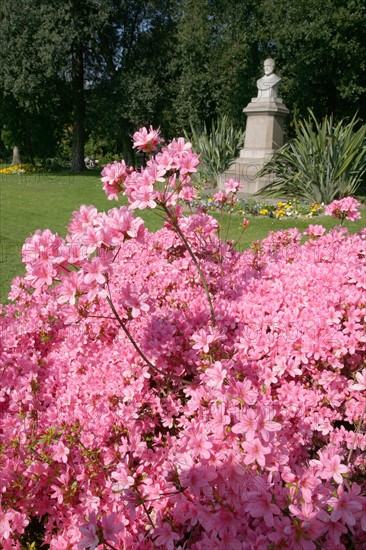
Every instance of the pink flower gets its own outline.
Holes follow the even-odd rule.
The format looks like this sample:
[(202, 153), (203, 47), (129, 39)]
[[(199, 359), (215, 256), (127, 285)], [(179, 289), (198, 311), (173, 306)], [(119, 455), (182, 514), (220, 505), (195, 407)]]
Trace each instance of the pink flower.
[(235, 182), (233, 179), (228, 179), (230, 180), (226, 180), (224, 184), (225, 187), (227, 192), (231, 192), (235, 194), (238, 190), (243, 188), (243, 186), (240, 181), (236, 180)]
[(71, 272), (70, 274), (62, 276), (61, 283), (58, 287), (58, 295), (57, 302), (61, 304), (68, 302), (72, 305), (75, 305), (76, 301), (76, 297), (79, 292), (82, 293), (83, 284), (79, 274), (75, 272)]
[(343, 481), (342, 474), (348, 473), (349, 469), (345, 464), (341, 464), (341, 457), (333, 451), (327, 450), (319, 451), (318, 453), (320, 460), (311, 460), (310, 463), (311, 465), (319, 468), (320, 477), (327, 480), (333, 478), (336, 483), (342, 483)]
[(206, 383), (209, 387), (220, 389), (221, 388), (227, 374), (227, 370), (223, 368), (221, 362), (216, 361), (213, 365), (206, 370), (204, 375), (204, 379)]
[(364, 369), (360, 372), (356, 373), (355, 377), (357, 381), (357, 383), (351, 384), (350, 389), (362, 391), (366, 390), (366, 369)]
[(168, 145), (167, 148), (174, 153), (180, 158), (181, 156), (187, 152), (190, 152), (192, 148), (192, 144), (190, 142), (186, 142), (184, 138), (182, 137), (181, 137), (173, 139)]
[(353, 221), (361, 218), (361, 214), (359, 210), (360, 206), (361, 206), (360, 202), (352, 197), (347, 197), (342, 199), (334, 201), (328, 205), (325, 209), (325, 215), (331, 215), (342, 220), (347, 219)]
[(164, 172), (168, 172), (175, 168), (175, 157), (169, 149), (165, 147), (161, 152), (156, 155), (155, 159), (158, 169)]
[(225, 204), (226, 203), (228, 199), (228, 195), (225, 193), (221, 191), (220, 191), (214, 195), (213, 198), (216, 202), (221, 202), (219, 203)]
[(255, 436), (258, 425), (259, 419), (258, 413), (255, 409), (249, 408), (242, 416), (239, 422), (232, 426), (232, 432), (236, 434), (244, 434), (247, 441), (253, 441)]
[(121, 492), (130, 487), (134, 484), (134, 478), (128, 474), (125, 464), (119, 463), (116, 470), (111, 474), (112, 479), (116, 481), (115, 482), (112, 488), (114, 492)]
[(64, 444), (60, 439), (58, 442), (52, 445), (52, 455), (53, 459), (57, 462), (66, 463), (68, 459), (68, 455), (70, 454), (70, 449), (64, 445)]
[(50, 261), (44, 260), (45, 261), (40, 260), (31, 265), (28, 263), (27, 268), (28, 273), (25, 278), (30, 281), (32, 285), (36, 290), (36, 296), (43, 288), (51, 285), (57, 273), (53, 265)]
[(259, 492), (250, 492), (246, 494), (245, 500), (247, 503), (245, 506), (245, 510), (254, 518), (263, 518), (266, 526), (269, 527), (274, 527), (274, 515), (278, 515), (281, 513), (280, 509), (277, 505), (272, 502), (271, 494), (269, 490), (264, 490)]
[(133, 135), (134, 144), (133, 147), (139, 149), (137, 150), (143, 151), (147, 153), (151, 153), (152, 151), (156, 150), (156, 145), (162, 141), (162, 140), (159, 136), (160, 129), (154, 130), (151, 125), (148, 131), (146, 127), (141, 128), (136, 132)]
[(120, 163), (116, 161), (112, 163), (105, 166), (101, 173), (102, 176), (101, 180), (104, 184), (103, 188), (107, 195), (109, 200), (113, 199), (118, 200), (118, 195), (121, 191), (123, 182), (132, 169), (127, 167), (123, 159)]
[(9, 521), (10, 517), (10, 513), (4, 513), (0, 508), (0, 536), (3, 540), (7, 540), (10, 536), (12, 531), (10, 525)]
[(199, 163), (199, 159), (198, 155), (195, 154), (190, 151), (187, 151), (182, 157), (180, 161), (179, 166), (180, 174), (185, 176), (196, 172), (197, 171), (196, 167), (197, 167)]
[(152, 187), (148, 188), (149, 187), (145, 187), (135, 191), (131, 197), (133, 201), (130, 206), (131, 209), (143, 210), (147, 208), (156, 208), (157, 204), (156, 202), (157, 194)]
[(150, 308), (147, 302), (149, 297), (147, 293), (138, 293), (134, 286), (129, 283), (121, 289), (120, 295), (121, 297), (119, 303), (126, 309), (131, 311), (131, 317), (136, 318), (143, 312), (147, 312)]
[(343, 481), (342, 474), (348, 473), (349, 469), (345, 464), (341, 464), (341, 459), (339, 455), (335, 455), (329, 459), (329, 460), (326, 464), (323, 470), (322, 477), (326, 475), (333, 478), (336, 483), (342, 483)]
[(113, 258), (113, 255), (104, 253), (100, 255), (93, 258), (91, 262), (84, 263), (84, 283), (87, 285), (96, 283), (102, 285), (106, 282), (106, 275), (109, 269), (109, 265)]
[(329, 521), (329, 517), (327, 513), (323, 510), (315, 510), (313, 503), (309, 502), (303, 502), (300, 509), (296, 506), (291, 504), (289, 507), (290, 512), (301, 520), (305, 522), (309, 522), (315, 519), (320, 519), (326, 523)]
[(325, 234), (326, 230), (322, 225), (314, 225), (310, 224), (307, 229), (304, 233), (304, 235), (308, 235), (314, 237), (319, 237)]
[(99, 540), (97, 534), (97, 512), (93, 512), (89, 514), (89, 520), (83, 524), (79, 527), (82, 537), (78, 543), (78, 548), (81, 549), (88, 548), (91, 550), (95, 550), (99, 543)]
[(328, 502), (333, 509), (330, 516), (331, 521), (337, 521), (341, 520), (345, 523), (352, 527), (356, 524), (356, 518), (355, 514), (361, 510), (363, 505), (359, 502), (356, 498), (352, 499), (353, 495), (349, 492), (345, 490), (343, 485), (339, 485), (337, 491), (338, 497), (331, 497)]
[(205, 353), (209, 353), (209, 348), (210, 344), (214, 342), (216, 338), (214, 334), (210, 334), (204, 329), (200, 329), (199, 331), (193, 334), (191, 338), (195, 343), (192, 347), (193, 349), (202, 350), (204, 354)]
[(196, 190), (190, 185), (185, 185), (181, 191), (179, 193), (179, 198), (187, 202), (191, 202), (194, 200), (193, 199), (197, 198)]
[(210, 453), (213, 446), (211, 442), (208, 440), (207, 435), (205, 431), (202, 427), (198, 427), (190, 432), (190, 447), (192, 451), (195, 456), (199, 456), (199, 454), (202, 458), (209, 459), (210, 457)]
[(155, 529), (154, 534), (159, 536), (155, 540), (155, 544), (158, 546), (163, 546), (167, 550), (173, 550), (175, 546), (174, 540), (175, 542), (180, 538), (178, 534), (172, 531), (172, 528), (170, 524), (166, 522), (160, 522), (160, 526)]
[(108, 516), (102, 517), (102, 524), (103, 536), (106, 541), (112, 541), (118, 544), (120, 539), (115, 535), (124, 529), (124, 525), (122, 522), (118, 522), (117, 518), (117, 514), (114, 512)]
[(257, 462), (260, 466), (265, 467), (265, 455), (271, 452), (269, 448), (262, 445), (259, 439), (252, 439), (254, 440), (243, 442), (243, 449), (245, 452), (244, 459), (244, 463), (248, 465)]

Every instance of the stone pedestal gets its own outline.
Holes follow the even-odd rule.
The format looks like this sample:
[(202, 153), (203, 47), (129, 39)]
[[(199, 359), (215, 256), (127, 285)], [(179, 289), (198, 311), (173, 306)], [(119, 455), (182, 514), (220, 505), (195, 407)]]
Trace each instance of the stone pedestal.
[(242, 195), (254, 194), (266, 185), (271, 180), (271, 176), (267, 176), (258, 178), (257, 173), (270, 158), (274, 152), (283, 145), (283, 129), (285, 119), (289, 111), (280, 98), (278, 98), (274, 101), (266, 101), (262, 98), (253, 98), (244, 110), (247, 116), (247, 121), (244, 147), (240, 152), (239, 158), (229, 167), (227, 171), (219, 176), (218, 181), (219, 188), (222, 189), (224, 181), (231, 178), (241, 181), (244, 185)]

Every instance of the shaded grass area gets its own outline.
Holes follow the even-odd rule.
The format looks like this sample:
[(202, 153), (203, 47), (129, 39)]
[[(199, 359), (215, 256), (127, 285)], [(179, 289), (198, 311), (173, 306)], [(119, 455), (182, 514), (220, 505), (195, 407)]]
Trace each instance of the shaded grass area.
[[(5, 303), (12, 278), (24, 273), (24, 266), (21, 261), (21, 248), (24, 240), (38, 229), (49, 229), (65, 237), (72, 212), (83, 204), (95, 206), (101, 211), (120, 206), (123, 202), (108, 201), (103, 191), (98, 172), (89, 171), (84, 174), (76, 175), (70, 173), (15, 175), (0, 175), (0, 302)], [(325, 216), (312, 219), (285, 219), (279, 220), (261, 217), (248, 217), (250, 224), (238, 244), (238, 248), (242, 250), (248, 247), (254, 241), (266, 237), (270, 231), (295, 227), (302, 231), (306, 229), (310, 223), (320, 223), (329, 229), (337, 225), (337, 220)], [(149, 230), (155, 231), (162, 226), (162, 221), (155, 211), (144, 211), (135, 213), (144, 219)], [(241, 233), (242, 216), (232, 216), (227, 238), (235, 241)], [(365, 209), (361, 220), (345, 224), (353, 233), (365, 226)], [(228, 218), (227, 214), (223, 218), (223, 237), (225, 237)]]

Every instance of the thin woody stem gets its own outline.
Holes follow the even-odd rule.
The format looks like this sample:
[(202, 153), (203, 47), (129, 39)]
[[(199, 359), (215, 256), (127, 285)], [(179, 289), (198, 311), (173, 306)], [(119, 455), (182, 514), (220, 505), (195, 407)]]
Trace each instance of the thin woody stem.
[(245, 232), (247, 228), (247, 226), (245, 227), (243, 227), (241, 232), (238, 238), (233, 242), (232, 247), (234, 249), (238, 243), (239, 243)]
[(213, 326), (216, 326), (216, 322), (215, 317), (214, 310), (209, 290), (204, 276), (199, 263), (188, 242), (186, 238), (180, 228), (178, 223), (173, 220), (170, 213), (168, 208), (164, 205), (162, 205), (169, 218), (170, 221), (184, 244), (185, 247), (192, 259), (195, 265), (199, 275), (207, 298), (209, 305), (211, 319)]
[(119, 315), (110, 297), (107, 295), (107, 301), (117, 321), (127, 337), (137, 352), (140, 356), (145, 362), (152, 371), (167, 378), (186, 385), (190, 385), (190, 382), (174, 375), (164, 372), (157, 367), (149, 360), (141, 349), (136, 342), (130, 333), (125, 324)]
[(148, 520), (151, 525), (151, 526), (155, 528), (155, 526), (151, 518), (149, 511), (148, 511), (146, 506), (144, 502), (142, 502), (142, 505), (145, 512), (147, 516)]
[(228, 236), (231, 224), (232, 214), (233, 210), (232, 205), (231, 203), (229, 214), (229, 217), (226, 229), (225, 240), (226, 241), (228, 240)]

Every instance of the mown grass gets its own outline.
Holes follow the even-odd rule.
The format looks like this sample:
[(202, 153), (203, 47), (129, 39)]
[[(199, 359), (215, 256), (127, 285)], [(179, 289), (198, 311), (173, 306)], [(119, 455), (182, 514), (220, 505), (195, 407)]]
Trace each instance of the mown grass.
[[(24, 266), (21, 261), (21, 248), (24, 240), (36, 230), (47, 228), (65, 237), (71, 213), (83, 204), (94, 205), (100, 210), (107, 210), (122, 203), (108, 200), (102, 190), (98, 172), (89, 171), (81, 175), (74, 175), (69, 173), (17, 175), (0, 175), (0, 303), (6, 302), (12, 278), (24, 273)], [(337, 225), (337, 221), (325, 216), (312, 219), (285, 219), (281, 220), (259, 217), (248, 217), (250, 224), (239, 243), (238, 248), (243, 249), (248, 247), (253, 241), (262, 239), (271, 231), (293, 227), (305, 230), (310, 223), (320, 223), (328, 229)], [(162, 226), (162, 219), (152, 210), (137, 213), (143, 217), (148, 228), (153, 232)], [(232, 216), (228, 235), (229, 239), (236, 240), (241, 232), (242, 216)], [(363, 210), (363, 219), (346, 225), (353, 233), (365, 226), (365, 210)], [(225, 238), (228, 217), (224, 215), (223, 224), (223, 235)]]

